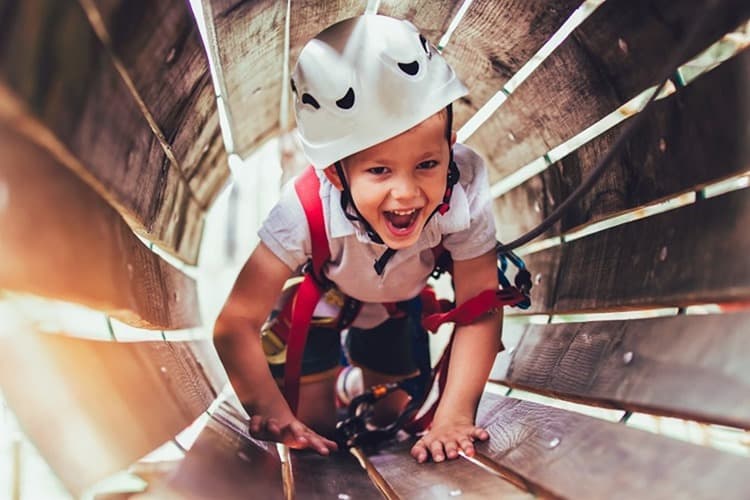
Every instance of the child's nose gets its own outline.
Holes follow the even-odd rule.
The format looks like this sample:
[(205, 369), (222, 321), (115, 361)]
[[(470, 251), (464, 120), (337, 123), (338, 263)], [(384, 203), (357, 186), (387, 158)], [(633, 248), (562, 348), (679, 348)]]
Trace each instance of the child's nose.
[(419, 184), (413, 176), (409, 175), (402, 175), (397, 178), (391, 190), (392, 195), (395, 199), (406, 200), (415, 198), (419, 196), (420, 188)]

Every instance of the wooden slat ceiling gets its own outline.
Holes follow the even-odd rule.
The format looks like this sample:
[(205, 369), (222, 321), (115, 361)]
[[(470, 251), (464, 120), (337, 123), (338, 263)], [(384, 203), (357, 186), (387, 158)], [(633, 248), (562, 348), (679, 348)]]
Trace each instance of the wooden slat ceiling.
[(197, 261), (205, 211), (228, 178), (227, 157), (223, 147), (208, 64), (195, 21), (187, 4), (180, 0), (147, 3), (116, 0), (31, 0), (22, 2), (0, 1), (0, 119), (50, 151), (62, 166), (74, 171), (120, 212), (133, 229), (190, 265)]
[[(259, 2), (234, 2), (218, 0), (203, 0), (203, 7), (209, 29), (209, 50), (213, 50), (219, 76), (219, 93), (227, 104), (231, 141), (229, 150), (244, 157), (269, 138), (294, 126), (289, 106), (285, 117), (281, 116), (282, 99), (288, 96), (282, 83), (284, 64), (286, 3), (268, 0)], [(444, 54), (471, 90), (471, 97), (456, 103), (456, 125), (460, 126), (470, 117), (526, 62), (561, 25), (579, 4), (579, 0), (556, 2), (541, 0), (526, 2), (477, 0), (471, 4), (460, 25), (446, 46)], [(293, 0), (290, 5), (290, 36), (288, 69), (292, 70), (299, 52), (306, 41), (326, 27), (340, 20), (364, 13), (367, 2), (350, 0), (323, 2), (312, 0)], [(442, 0), (438, 2), (382, 2), (377, 13), (411, 20), (436, 46), (464, 2), (455, 0)]]
[[(750, 48), (700, 77), (678, 92), (654, 103), (645, 120), (625, 146), (624, 151), (616, 156), (606, 173), (580, 202), (569, 209), (558, 224), (549, 229), (546, 236), (554, 236), (611, 216), (619, 212), (636, 208), (687, 191), (698, 189), (701, 185), (744, 172), (750, 167), (750, 122), (745, 115), (736, 111), (745, 107), (750, 71)], [(494, 208), (499, 234), (515, 237), (536, 226), (564, 200), (594, 168), (597, 162), (620, 135), (627, 124), (627, 120), (555, 163), (550, 168), (496, 199)]]

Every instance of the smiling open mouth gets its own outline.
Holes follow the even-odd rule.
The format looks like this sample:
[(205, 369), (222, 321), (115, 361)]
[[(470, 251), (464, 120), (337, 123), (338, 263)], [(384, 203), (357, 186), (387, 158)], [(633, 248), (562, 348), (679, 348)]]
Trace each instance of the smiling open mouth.
[(403, 210), (385, 211), (384, 215), (392, 230), (397, 234), (409, 231), (417, 220), (420, 213), (421, 213), (421, 209), (412, 208), (414, 209)]

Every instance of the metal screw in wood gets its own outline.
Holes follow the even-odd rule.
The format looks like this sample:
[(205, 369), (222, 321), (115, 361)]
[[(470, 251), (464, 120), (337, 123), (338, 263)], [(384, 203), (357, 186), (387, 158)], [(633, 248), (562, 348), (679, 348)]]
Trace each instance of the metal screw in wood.
[(624, 353), (623, 358), (623, 362), (627, 365), (631, 363), (634, 357), (634, 355), (632, 351), (627, 351), (629, 352)]

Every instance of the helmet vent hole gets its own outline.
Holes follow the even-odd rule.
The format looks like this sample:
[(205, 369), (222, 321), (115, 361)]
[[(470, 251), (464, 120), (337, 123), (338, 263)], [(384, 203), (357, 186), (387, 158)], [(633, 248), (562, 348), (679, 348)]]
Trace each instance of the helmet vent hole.
[(316, 99), (311, 95), (308, 93), (304, 93), (301, 99), (304, 104), (308, 104), (312, 106), (316, 109), (320, 109), (320, 105)]
[(355, 95), (353, 89), (350, 87), (344, 97), (336, 101), (337, 106), (342, 109), (351, 109), (354, 104), (355, 100)]
[(421, 33), (419, 37), (421, 45), (423, 49), (428, 57), (429, 59), (431, 56), (431, 52), (430, 48), (429, 43), (426, 39)]
[(411, 76), (416, 75), (419, 71), (419, 65), (418, 61), (414, 61), (410, 63), (398, 63), (399, 68), (405, 73)]

